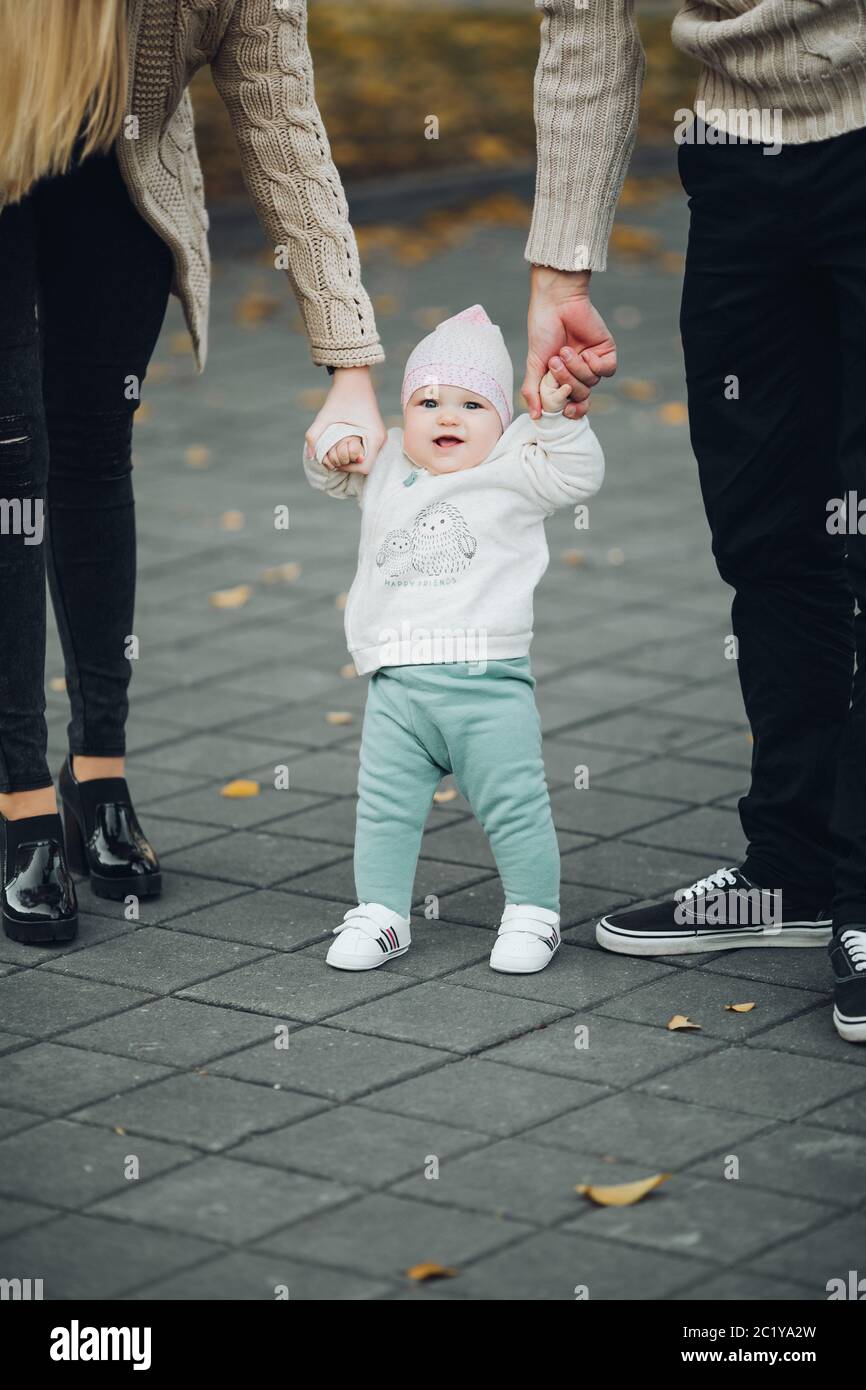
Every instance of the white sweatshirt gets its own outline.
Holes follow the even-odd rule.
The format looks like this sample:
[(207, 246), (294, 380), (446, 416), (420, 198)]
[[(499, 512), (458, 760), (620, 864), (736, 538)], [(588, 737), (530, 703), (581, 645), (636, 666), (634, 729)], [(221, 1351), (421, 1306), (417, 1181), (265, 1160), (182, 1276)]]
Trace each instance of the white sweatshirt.
[(533, 592), (550, 561), (543, 520), (557, 509), (585, 502), (599, 490), (605, 473), (601, 446), (585, 418), (574, 422), (560, 413), (544, 413), (536, 422), (526, 413), (515, 419), (480, 466), (437, 475), (413, 464), (402, 451), (403, 430), (392, 428), (368, 475), (324, 469), (319, 459), (350, 428), (334, 426), (317, 443), (317, 459), (303, 458), (310, 485), (336, 498), (356, 497), (363, 510), (358, 565), (344, 613), (348, 647), (360, 675), (384, 666), (512, 658), (527, 655), (533, 633)]

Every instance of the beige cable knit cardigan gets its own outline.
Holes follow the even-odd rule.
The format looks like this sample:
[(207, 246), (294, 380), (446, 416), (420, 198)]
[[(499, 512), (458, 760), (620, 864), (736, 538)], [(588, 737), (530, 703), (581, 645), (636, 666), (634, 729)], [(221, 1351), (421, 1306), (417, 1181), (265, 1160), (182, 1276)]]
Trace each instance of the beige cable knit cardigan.
[[(634, 145), (645, 59), (634, 17), (634, 0), (534, 0), (542, 15), (541, 50), (534, 83), (538, 157), (534, 213), (525, 253), (531, 262), (567, 270), (605, 268), (607, 244), (619, 195)], [(824, 140), (866, 125), (866, 0), (683, 0), (672, 26), (673, 43), (701, 62), (696, 98), (718, 113), (711, 123), (727, 131), (726, 112), (755, 109), (780, 110), (783, 144)]]
[(358, 254), (344, 193), (315, 100), (312, 62), (306, 38), (306, 0), (129, 0), (129, 116), (136, 118), (115, 142), (120, 168), (134, 204), (172, 250), (175, 268), (173, 291), (180, 297), (193, 342), (199, 372), (206, 358), (210, 271), (202, 177), (196, 152), (188, 84), (196, 71), (207, 63), (230, 115), (250, 196), (269, 241), (284, 248), (288, 275), (306, 324), (313, 361), (321, 365), (359, 366), (384, 360), (371, 305), (361, 282)]

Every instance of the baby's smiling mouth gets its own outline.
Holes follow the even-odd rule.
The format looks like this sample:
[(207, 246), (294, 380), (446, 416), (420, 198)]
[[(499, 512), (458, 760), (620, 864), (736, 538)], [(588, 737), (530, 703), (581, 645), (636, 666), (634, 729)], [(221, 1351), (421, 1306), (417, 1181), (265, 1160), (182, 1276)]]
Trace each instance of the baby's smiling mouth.
[(443, 434), (435, 438), (433, 442), (437, 447), (444, 448), (452, 448), (465, 442), (455, 435)]

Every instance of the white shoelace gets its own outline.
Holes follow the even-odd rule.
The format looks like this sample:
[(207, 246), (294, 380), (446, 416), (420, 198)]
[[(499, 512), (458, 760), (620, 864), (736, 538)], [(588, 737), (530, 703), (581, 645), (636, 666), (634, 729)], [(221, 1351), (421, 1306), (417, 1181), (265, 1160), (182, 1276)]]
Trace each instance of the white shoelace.
[(697, 896), (708, 893), (713, 890), (731, 886), (736, 883), (736, 871), (732, 868), (722, 868), (710, 875), (700, 879), (690, 886), (679, 890), (674, 894), (675, 898), (681, 901), (688, 901)]
[(841, 941), (847, 949), (854, 963), (855, 970), (860, 971), (866, 970), (866, 931), (847, 929), (841, 933)]

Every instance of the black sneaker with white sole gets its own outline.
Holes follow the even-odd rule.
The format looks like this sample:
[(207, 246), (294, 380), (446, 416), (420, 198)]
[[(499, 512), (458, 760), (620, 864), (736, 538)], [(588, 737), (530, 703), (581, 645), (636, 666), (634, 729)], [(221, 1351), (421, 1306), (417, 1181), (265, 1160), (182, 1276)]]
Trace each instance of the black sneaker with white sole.
[(758, 887), (737, 868), (721, 868), (660, 902), (615, 913), (598, 921), (595, 937), (601, 946), (614, 952), (642, 956), (688, 954), (745, 947), (803, 947), (828, 945), (833, 932), (830, 911), (796, 899), (791, 893)]
[(833, 1020), (840, 1037), (849, 1042), (866, 1042), (866, 924), (858, 923), (842, 927), (832, 938), (828, 950), (835, 977), (835, 987)]

